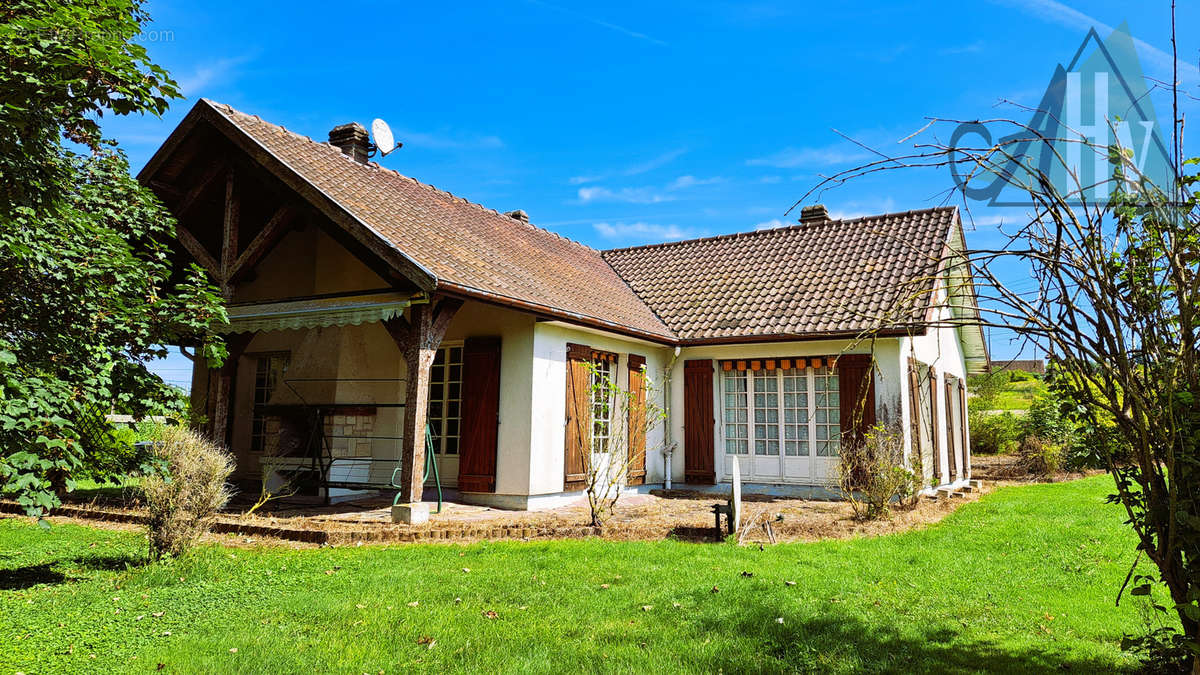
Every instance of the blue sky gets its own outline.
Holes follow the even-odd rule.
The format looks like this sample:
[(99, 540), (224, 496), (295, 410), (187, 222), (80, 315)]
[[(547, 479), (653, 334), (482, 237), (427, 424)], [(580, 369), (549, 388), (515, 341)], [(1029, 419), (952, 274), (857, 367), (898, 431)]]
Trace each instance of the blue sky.
[[(794, 223), (784, 212), (825, 174), (866, 161), (869, 154), (834, 130), (891, 153), (912, 147), (896, 142), (921, 128), (929, 117), (968, 119), (1017, 115), (1001, 98), (1036, 106), (1056, 64), (1068, 61), (1092, 25), (1104, 36), (1128, 20), (1147, 77), (1170, 79), (1169, 5), (1108, 2), (1068, 5), (1048, 0), (980, 2), (800, 3), (574, 3), (525, 0), (472, 4), (344, 2), (335, 3), (149, 2), (154, 23), (142, 41), (181, 84), (185, 95), (164, 118), (118, 118), (105, 123), (139, 169), (199, 96), (211, 98), (321, 140), (336, 123), (385, 118), (405, 147), (382, 160), (383, 165), (498, 210), (525, 209), (535, 223), (600, 249)], [(848, 216), (939, 205), (952, 183), (945, 171), (892, 172), (827, 191), (819, 199), (836, 215)], [(1179, 9), (1181, 78), (1199, 96), (1200, 78), (1194, 65), (1200, 55), (1200, 8), (1188, 3)], [(967, 235), (972, 244), (988, 240), (1004, 213), (973, 205), (977, 226)], [(184, 364), (173, 358), (163, 374), (177, 382)], [(1014, 350), (994, 337), (993, 350), (1002, 357)], [(1153, 94), (1161, 118), (1170, 114), (1165, 99)]]

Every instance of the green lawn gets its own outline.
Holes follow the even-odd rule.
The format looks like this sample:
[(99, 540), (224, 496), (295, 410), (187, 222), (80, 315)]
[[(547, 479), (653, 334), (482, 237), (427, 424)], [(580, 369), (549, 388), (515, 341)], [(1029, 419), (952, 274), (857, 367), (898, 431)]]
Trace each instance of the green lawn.
[(1101, 672), (1128, 669), (1136, 664), (1117, 647), (1122, 633), (1140, 630), (1140, 615), (1130, 601), (1114, 609), (1113, 597), (1131, 561), (1133, 542), (1116, 507), (1102, 504), (1111, 480), (1103, 476), (1077, 482), (1001, 489), (926, 530), (873, 539), (746, 548), (715, 544), (574, 542), (423, 545), (302, 550), (207, 547), (175, 563), (142, 566), (143, 539), (135, 534), (61, 525), (46, 532), (24, 520), (0, 520), (0, 673), (153, 671), (162, 663), (166, 672), (396, 672), (416, 670), (557, 672), (568, 671), (752, 671)]

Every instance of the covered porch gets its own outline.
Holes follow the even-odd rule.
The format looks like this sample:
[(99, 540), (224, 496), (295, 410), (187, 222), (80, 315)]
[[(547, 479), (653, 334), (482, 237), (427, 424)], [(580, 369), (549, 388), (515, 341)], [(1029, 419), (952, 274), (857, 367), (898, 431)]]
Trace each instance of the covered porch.
[(435, 499), (438, 488), (486, 492), (495, 490), (496, 442), (500, 337), (444, 340), (448, 326), (465, 303), (460, 299), (390, 291), (268, 302), (237, 303), (230, 307), (226, 338), (229, 355), (221, 369), (196, 368), (192, 400), (205, 419), (204, 430), (224, 442), (238, 458), (238, 476), (249, 492), (257, 493), (263, 482), (273, 493), (294, 492), (328, 503), (367, 496), (383, 489), (397, 495), (397, 517), (404, 522), (421, 522), (429, 516), (421, 498), (427, 486)]

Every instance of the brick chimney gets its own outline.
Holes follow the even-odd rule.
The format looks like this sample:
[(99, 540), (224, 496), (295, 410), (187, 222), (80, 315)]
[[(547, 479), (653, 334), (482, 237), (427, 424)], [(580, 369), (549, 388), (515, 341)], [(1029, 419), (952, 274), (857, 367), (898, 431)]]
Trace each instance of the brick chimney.
[(801, 215), (799, 220), (800, 224), (807, 225), (818, 224), (831, 220), (826, 207), (822, 204), (802, 207)]
[(335, 126), (329, 133), (329, 144), (339, 148), (344, 153), (360, 163), (367, 163), (370, 146), (370, 140), (366, 129), (356, 122)]

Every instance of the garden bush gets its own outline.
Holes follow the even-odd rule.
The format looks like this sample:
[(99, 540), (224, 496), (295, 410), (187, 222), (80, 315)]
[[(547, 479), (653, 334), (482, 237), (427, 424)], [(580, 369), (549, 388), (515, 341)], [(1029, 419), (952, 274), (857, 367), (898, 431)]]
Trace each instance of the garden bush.
[(1062, 470), (1065, 465), (1065, 455), (1062, 445), (1041, 438), (1037, 436), (1029, 435), (1022, 440), (1018, 450), (1018, 466), (1026, 474), (1048, 477)]
[(973, 410), (969, 415), (970, 439), (972, 454), (1001, 454), (1013, 452), (1018, 447), (1023, 434), (1021, 421), (1011, 413), (987, 414)]
[(233, 458), (222, 448), (197, 432), (181, 427), (167, 427), (162, 429), (154, 445), (154, 453), (164, 465), (163, 470), (148, 476), (142, 482), (142, 490), (149, 514), (150, 558), (157, 559), (165, 555), (178, 556), (190, 549), (209, 529), (217, 514), (227, 503), (231, 495), (227, 480), (234, 468)]
[(923, 471), (919, 463), (912, 467), (904, 466), (904, 437), (898, 430), (877, 426), (867, 433), (864, 444), (843, 444), (837, 474), (837, 486), (851, 507), (856, 519), (867, 520), (882, 518), (889, 514), (893, 503), (901, 507), (909, 507), (915, 504), (922, 482)]

